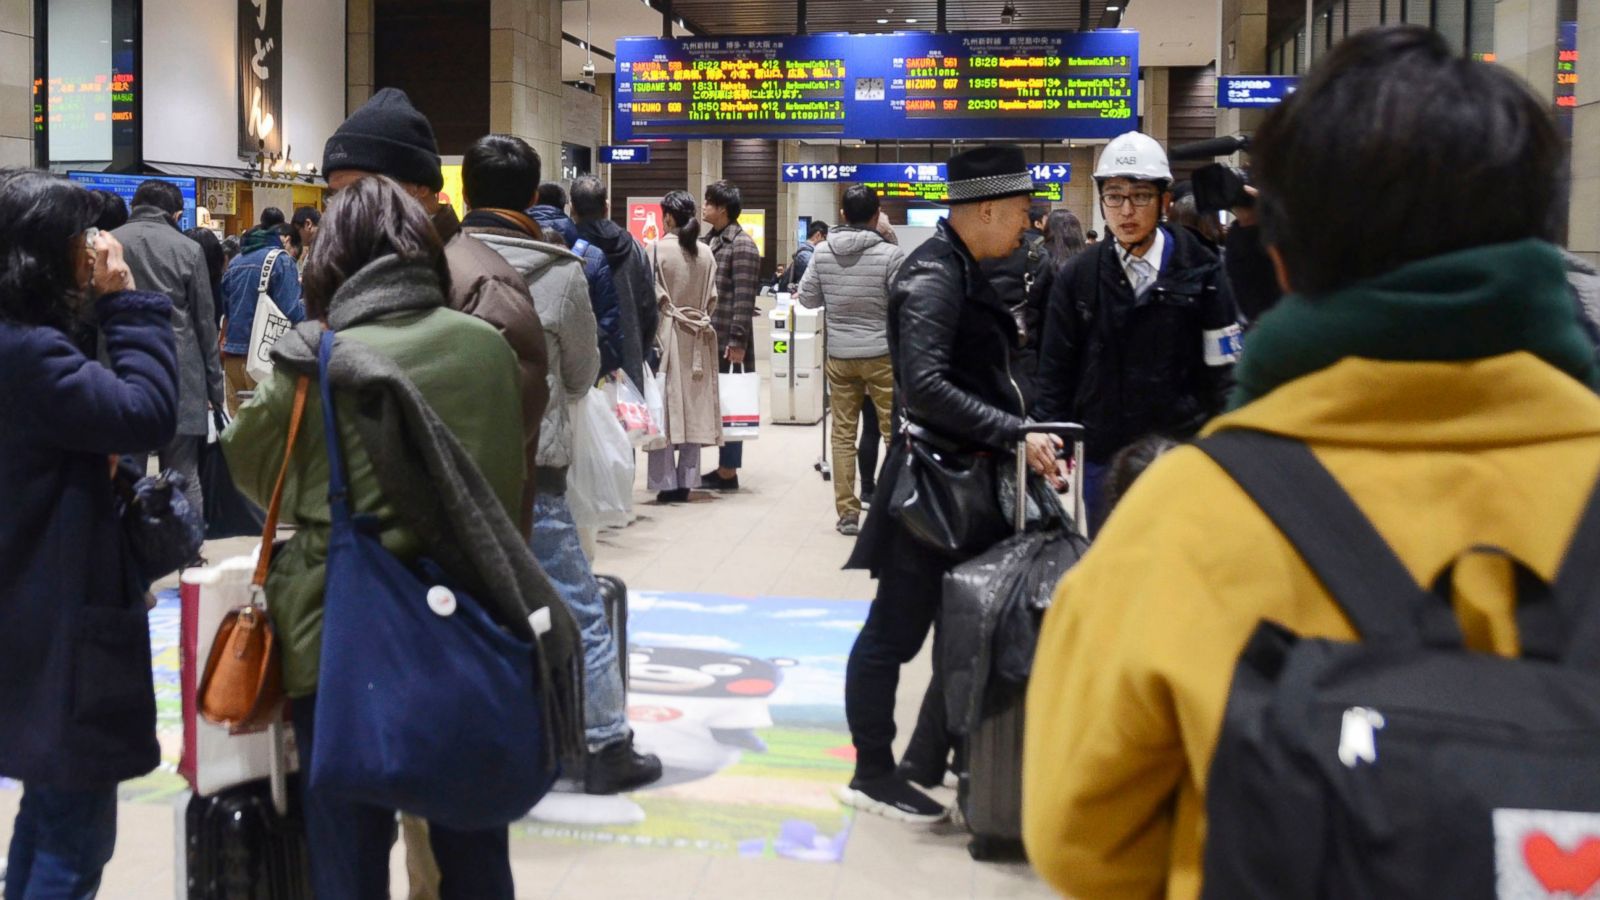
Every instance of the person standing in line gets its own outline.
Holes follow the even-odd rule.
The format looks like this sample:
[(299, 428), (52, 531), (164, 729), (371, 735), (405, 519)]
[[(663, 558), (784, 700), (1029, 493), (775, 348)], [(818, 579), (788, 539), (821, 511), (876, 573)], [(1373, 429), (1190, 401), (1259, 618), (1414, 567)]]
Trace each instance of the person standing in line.
[(205, 258), (213, 300), (213, 314), (219, 334), (224, 311), (222, 297), (221, 282), (226, 266), (223, 244), (211, 229), (195, 227), (183, 233), (199, 245)]
[(648, 452), (648, 489), (656, 491), (660, 503), (686, 503), (691, 489), (699, 486), (701, 447), (723, 445), (717, 373), (714, 366), (718, 340), (713, 324), (720, 301), (716, 258), (698, 240), (700, 223), (691, 194), (678, 190), (664, 197), (661, 207), (668, 233), (646, 250), (662, 292), (658, 345), (664, 386), (663, 407), (666, 421), (662, 424), (669, 446)]
[(864, 185), (853, 185), (844, 192), (841, 216), (847, 224), (833, 229), (817, 250), (798, 286), (797, 301), (807, 308), (824, 307), (827, 319), (827, 345), (826, 376), (831, 395), (832, 417), (833, 476), (838, 532), (848, 536), (858, 535), (862, 505), (856, 494), (856, 428), (869, 396), (880, 434), (892, 434), (894, 383), (887, 336), (889, 293), (906, 255), (898, 247), (885, 242), (875, 227), (881, 211), (877, 191)]
[(184, 492), (193, 510), (204, 509), (198, 461), (210, 426), (209, 410), (224, 407), (224, 381), (220, 357), (210, 271), (202, 248), (177, 229), (184, 208), (180, 190), (170, 182), (151, 179), (137, 187), (128, 223), (112, 233), (123, 246), (124, 257), (137, 283), (147, 291), (162, 293), (172, 299), (172, 319), (179, 369), (179, 415), (177, 432), (171, 444), (159, 451), (159, 466), (179, 472), (187, 481)]
[[(118, 782), (150, 773), (160, 762), (144, 583), (130, 571), (111, 478), (116, 455), (154, 452), (171, 444), (178, 420), (179, 377), (170, 297), (139, 291), (116, 238), (93, 227), (102, 205), (77, 183), (36, 170), (0, 169), (0, 423), (0, 481), (8, 487), (0, 522), (0, 772), (23, 785), (7, 856), (5, 890), (7, 898), (87, 898), (95, 896), (117, 840)], [(96, 362), (93, 342), (82, 348), (71, 336), (75, 319), (91, 318), (105, 345), (107, 363)]]
[(534, 149), (515, 136), (492, 134), (479, 139), (464, 156), (463, 192), (470, 211), (463, 221), (463, 231), (494, 249), (525, 278), (545, 331), (552, 401), (545, 412), (540, 437), (531, 549), (579, 627), (584, 650), (584, 714), (588, 755), (581, 778), (586, 793), (613, 794), (638, 789), (660, 778), (662, 767), (659, 758), (633, 750), (633, 733), (627, 721), (618, 644), (566, 498), (567, 472), (574, 452), (569, 407), (588, 393), (598, 377), (601, 358), (596, 343), (596, 326), (580, 258), (562, 246), (542, 240), (540, 225), (523, 213), (539, 184), (542, 162)]
[[(761, 255), (754, 241), (738, 222), (742, 209), (742, 194), (737, 186), (725, 180), (707, 186), (704, 201), (705, 220), (711, 229), (707, 240), (715, 256), (717, 299), (713, 320), (718, 342), (718, 372), (727, 373), (738, 367), (743, 371), (754, 371), (754, 359), (751, 355), (756, 296), (759, 290)], [(743, 462), (743, 441), (722, 443), (717, 470), (700, 476), (702, 485), (717, 491), (737, 491), (740, 487), (738, 472)]]
[[(581, 259), (598, 331), (597, 338), (601, 361), (601, 376), (609, 375), (624, 367), (624, 329), (614, 274), (604, 251), (580, 235), (576, 223), (565, 212), (568, 202), (568, 195), (558, 183), (546, 182), (539, 185), (536, 203), (526, 212), (544, 231), (546, 240), (568, 248)], [(642, 387), (642, 380), (635, 376), (635, 384)]]
[[(241, 394), (252, 393), (258, 385), (245, 369), (262, 274), (270, 259), (271, 269), (266, 292), (274, 304), (292, 324), (297, 324), (306, 318), (302, 302), (299, 269), (295, 262), (282, 248), (277, 229), (282, 223), (282, 213), (274, 207), (263, 211), (261, 224), (247, 232), (240, 243), (239, 253), (228, 266), (222, 280), (222, 294), (225, 308), (221, 358), (225, 382), (225, 401), (230, 416), (236, 415), (242, 403)], [(269, 224), (276, 217), (277, 224)]]
[(797, 291), (814, 257), (817, 247), (829, 238), (829, 226), (828, 222), (817, 220), (810, 223), (807, 230), (807, 239), (797, 250), (783, 279), (776, 283), (780, 285), (779, 290)]
[(95, 224), (101, 232), (111, 232), (127, 223), (129, 216), (128, 206), (118, 194), (105, 190), (95, 190), (90, 192), (98, 199), (101, 205)]
[(639, 386), (644, 387), (644, 365), (656, 366), (654, 355), (659, 312), (653, 276), (641, 244), (608, 217), (607, 186), (594, 176), (582, 176), (573, 182), (570, 193), (571, 214), (579, 236), (603, 252), (611, 274), (611, 282), (616, 294), (622, 337), (622, 368)]
[(321, 213), (313, 207), (307, 206), (296, 209), (290, 223), (297, 233), (305, 253), (309, 253), (314, 243), (321, 221)]
[[(1009, 375), (1009, 354), (1019, 341), (1017, 322), (980, 270), (982, 261), (1007, 258), (1020, 244), (1034, 187), (1023, 150), (1014, 145), (973, 148), (949, 159), (950, 212), (930, 238), (906, 257), (890, 293), (888, 334), (896, 398), (906, 421), (963, 450), (1009, 458), (1025, 415), (1022, 395)], [(938, 615), (943, 575), (965, 558), (940, 551), (916, 537), (893, 514), (868, 516), (846, 568), (867, 569), (878, 579), (877, 593), (847, 663), (845, 694), (846, 713), (856, 753), (855, 772), (841, 799), (852, 807), (908, 822), (934, 822), (946, 815), (943, 806), (912, 785), (942, 783), (950, 747), (942, 719), (926, 721), (928, 734), (945, 742), (944, 748), (922, 747), (929, 771), (897, 771), (893, 750), (895, 698), (901, 668), (919, 653)], [(1054, 474), (1059, 438), (1033, 434), (1027, 438), (1029, 465), (1034, 472)], [(902, 472), (906, 442), (898, 438), (890, 443), (878, 491), (891, 497)], [(943, 702), (924, 703), (924, 710), (943, 710)], [(937, 666), (931, 693), (940, 693)]]
[(1051, 259), (1051, 264), (1057, 271), (1087, 246), (1081, 223), (1073, 212), (1066, 210), (1055, 210), (1050, 213), (1045, 229), (1046, 247)]

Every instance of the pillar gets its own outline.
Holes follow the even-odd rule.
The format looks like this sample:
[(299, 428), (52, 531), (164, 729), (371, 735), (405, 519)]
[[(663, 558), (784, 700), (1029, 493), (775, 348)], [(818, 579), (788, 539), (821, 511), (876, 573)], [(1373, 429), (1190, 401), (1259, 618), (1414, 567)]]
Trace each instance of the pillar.
[(1164, 145), (1167, 143), (1170, 106), (1170, 69), (1162, 67), (1144, 69), (1145, 105), (1143, 112), (1142, 130)]
[(0, 0), (0, 167), (26, 167), (34, 164), (33, 131), (34, 102), (33, 93), (33, 7), (30, 0)]
[(714, 140), (693, 140), (687, 142), (687, 185), (685, 189), (695, 198), (697, 204), (703, 201), (706, 187), (723, 178), (723, 167), (722, 142)]
[[(1268, 0), (1221, 0), (1222, 11), (1221, 18), (1222, 30), (1220, 44), (1219, 75), (1259, 75), (1268, 72)], [(1266, 114), (1260, 110), (1218, 109), (1216, 120), (1216, 135), (1221, 136), (1243, 132), (1252, 134)]]
[(347, 52), (346, 115), (352, 113), (369, 99), (374, 91), (374, 0), (347, 0), (346, 14)]
[(562, 9), (560, 0), (491, 0), (490, 11), (490, 126), (492, 131), (516, 135), (529, 142), (546, 162), (546, 171), (558, 175), (561, 155), (563, 85), (561, 79)]

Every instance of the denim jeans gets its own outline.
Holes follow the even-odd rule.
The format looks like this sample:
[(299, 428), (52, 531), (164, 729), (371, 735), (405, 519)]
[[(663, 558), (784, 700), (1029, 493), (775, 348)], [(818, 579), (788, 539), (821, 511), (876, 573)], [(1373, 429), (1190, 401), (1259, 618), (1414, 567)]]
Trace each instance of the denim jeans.
[(104, 867), (111, 859), (116, 839), (117, 797), (115, 785), (78, 791), (25, 783), (10, 848), (4, 894), (5, 900), (89, 900), (98, 893)]
[[(396, 814), (393, 810), (353, 803), (304, 786), (302, 796), (314, 897), (347, 900), (389, 900), (390, 854), (396, 838)], [(427, 836), (440, 873), (438, 896), (443, 900), (514, 900), (514, 887), (509, 858), (508, 828), (463, 832), (431, 824)], [(294, 700), (292, 714), (303, 771), (310, 771), (315, 733), (315, 694)]]
[(1110, 463), (1099, 464), (1085, 460), (1083, 478), (1084, 497), (1090, 537), (1096, 537), (1110, 515), (1110, 499), (1107, 495), (1110, 470)]
[(540, 492), (535, 497), (531, 548), (539, 564), (566, 605), (580, 629), (584, 653), (586, 741), (592, 751), (627, 737), (630, 732), (625, 713), (625, 697), (615, 636), (606, 614), (602, 595), (580, 543), (578, 532), (564, 494)]

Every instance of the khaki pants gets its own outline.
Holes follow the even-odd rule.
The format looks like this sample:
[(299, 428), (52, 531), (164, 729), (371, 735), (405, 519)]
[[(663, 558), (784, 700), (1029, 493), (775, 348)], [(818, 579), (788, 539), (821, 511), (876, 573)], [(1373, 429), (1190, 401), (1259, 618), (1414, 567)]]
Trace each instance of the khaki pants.
[(859, 517), (862, 505), (856, 494), (856, 447), (859, 419), (868, 394), (876, 410), (881, 433), (887, 439), (891, 434), (891, 420), (893, 401), (893, 376), (890, 356), (857, 359), (827, 358), (825, 372), (831, 394), (832, 422), (832, 476), (837, 512), (840, 517)]
[(246, 373), (246, 357), (227, 354), (223, 354), (221, 358), (225, 377), (225, 400), (229, 417), (235, 417), (242, 404), (239, 392), (253, 392), (258, 384)]

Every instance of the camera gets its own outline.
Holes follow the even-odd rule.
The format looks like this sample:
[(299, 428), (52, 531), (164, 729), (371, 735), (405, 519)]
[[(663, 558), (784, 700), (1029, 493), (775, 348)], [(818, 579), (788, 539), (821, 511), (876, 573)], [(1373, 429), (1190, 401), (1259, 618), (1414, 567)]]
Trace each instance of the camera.
[[(1244, 189), (1249, 183), (1248, 172), (1241, 168), (1221, 163), (1214, 163), (1195, 171), (1192, 177), (1196, 204), (1201, 214), (1254, 205), (1254, 199)], [(1174, 161), (1206, 159), (1229, 155), (1250, 148), (1250, 136), (1241, 134), (1193, 143), (1173, 148), (1171, 156)]]

